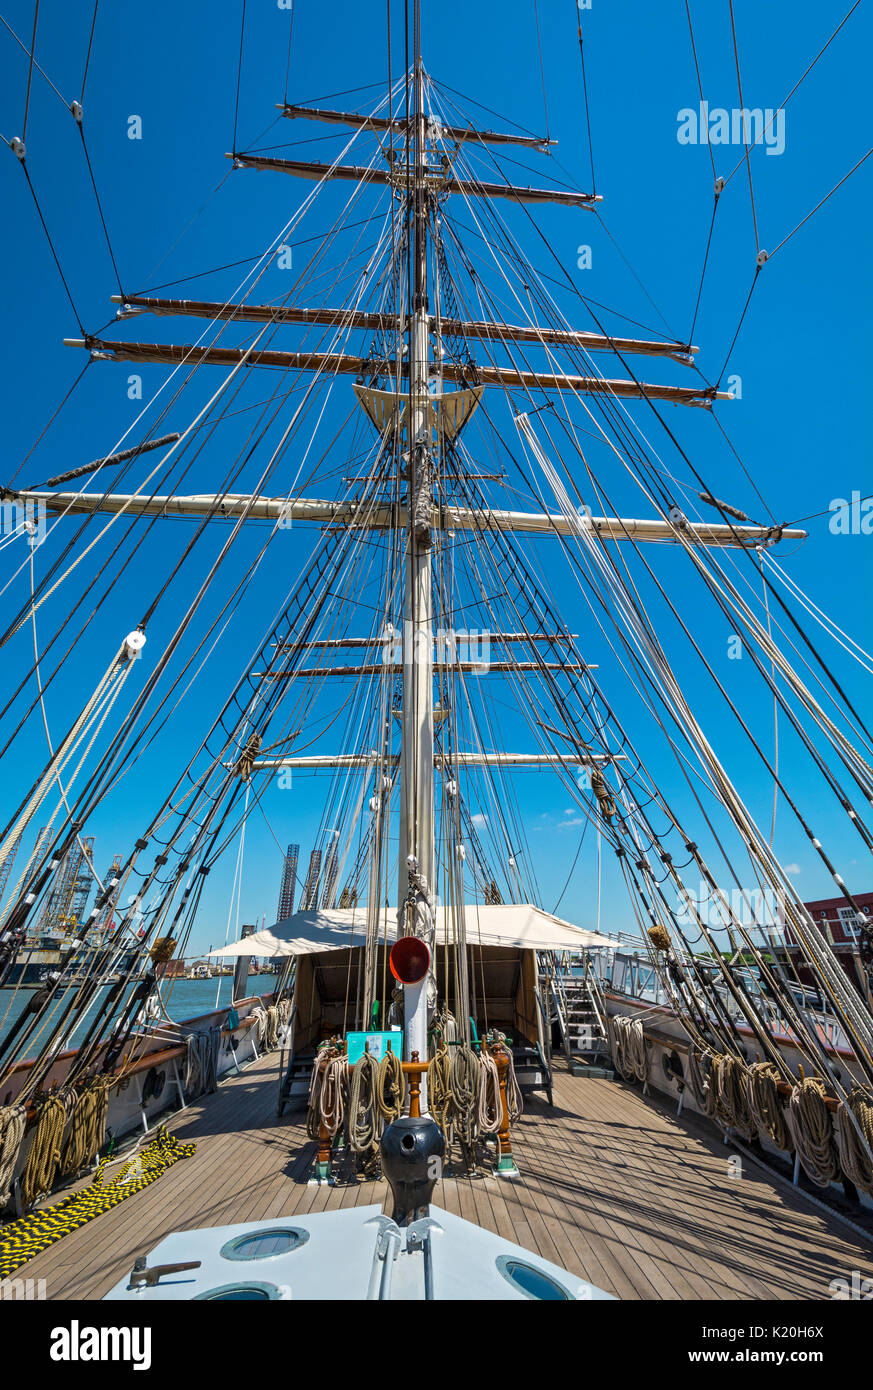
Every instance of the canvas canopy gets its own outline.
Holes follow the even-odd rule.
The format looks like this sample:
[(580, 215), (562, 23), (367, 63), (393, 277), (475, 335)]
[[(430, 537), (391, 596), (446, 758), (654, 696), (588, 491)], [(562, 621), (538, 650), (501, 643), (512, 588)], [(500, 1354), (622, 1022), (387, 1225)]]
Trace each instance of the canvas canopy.
[[(575, 951), (614, 944), (609, 938), (577, 927), (529, 904), (471, 905), (465, 907), (467, 945), (543, 951)], [(299, 912), (266, 929), (208, 953), (214, 957), (256, 956), (277, 958), (313, 954), (365, 945), (366, 909), (359, 907), (350, 909), (323, 909)], [(379, 939), (392, 943), (396, 937), (397, 909), (384, 909), (380, 923)], [(438, 907), (436, 928), (438, 944), (445, 939), (447, 908)], [(449, 911), (449, 937), (454, 937), (454, 914)]]

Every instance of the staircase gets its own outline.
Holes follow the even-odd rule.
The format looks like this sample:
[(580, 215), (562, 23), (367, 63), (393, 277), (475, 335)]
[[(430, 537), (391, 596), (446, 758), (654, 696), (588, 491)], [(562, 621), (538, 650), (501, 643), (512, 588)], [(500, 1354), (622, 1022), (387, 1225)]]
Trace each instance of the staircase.
[(310, 1050), (299, 1054), (287, 1053), (283, 1047), (280, 1056), (280, 1078), (277, 1111), (278, 1117), (282, 1116), (286, 1107), (294, 1108), (300, 1106), (306, 1106), (315, 1053)]
[(524, 1097), (538, 1091), (545, 1091), (549, 1105), (553, 1104), (551, 1071), (539, 1047), (522, 1040), (516, 1042), (512, 1049), (515, 1072), (518, 1083)]
[(607, 1029), (605, 1006), (598, 979), (586, 963), (581, 973), (571, 973), (569, 968), (557, 969), (548, 977), (556, 1012), (564, 1050), (574, 1075), (581, 1075), (613, 1078), (611, 1050)]

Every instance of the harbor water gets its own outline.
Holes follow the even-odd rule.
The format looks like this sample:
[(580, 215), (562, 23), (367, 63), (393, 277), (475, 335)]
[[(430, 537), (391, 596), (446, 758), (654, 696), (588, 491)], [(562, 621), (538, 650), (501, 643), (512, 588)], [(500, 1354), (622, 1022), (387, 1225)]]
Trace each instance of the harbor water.
[[(225, 1007), (232, 1001), (232, 976), (221, 976), (213, 979), (167, 979), (160, 984), (160, 995), (167, 1014), (172, 1021), (185, 1021), (208, 1013), (216, 1008)], [(34, 991), (29, 988), (0, 988), (0, 1043), (6, 1037), (27, 1006)], [(64, 1046), (77, 1046), (108, 993), (108, 986), (99, 990), (93, 1004), (72, 1033), (64, 1039)], [(275, 987), (277, 975), (264, 973), (250, 976), (246, 991), (247, 996), (270, 994)], [(58, 996), (41, 1020), (43, 1030), (61, 1016), (74, 997), (75, 990), (68, 990)], [(33, 1047), (27, 1046), (27, 1055), (39, 1050), (40, 1042), (36, 1040)]]

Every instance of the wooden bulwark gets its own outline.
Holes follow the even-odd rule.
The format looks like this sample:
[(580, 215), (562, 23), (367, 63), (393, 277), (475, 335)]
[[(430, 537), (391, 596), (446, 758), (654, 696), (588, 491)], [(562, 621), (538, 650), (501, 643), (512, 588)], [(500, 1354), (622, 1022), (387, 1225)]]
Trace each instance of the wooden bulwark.
[[(444, 1177), (433, 1198), (441, 1206), (535, 1252), (624, 1299), (829, 1300), (832, 1279), (873, 1276), (871, 1246), (799, 1195), (750, 1165), (736, 1178), (730, 1144), (621, 1083), (573, 1078), (563, 1068), (555, 1074), (555, 1108), (533, 1100), (511, 1136), (521, 1175), (516, 1179)], [(45, 1278), (48, 1299), (99, 1298), (131, 1268), (134, 1260), (173, 1230), (277, 1218), (386, 1200), (383, 1181), (341, 1182), (331, 1188), (306, 1186), (316, 1146), (307, 1140), (300, 1110), (275, 1120), (279, 1054), (271, 1054), (222, 1084), (219, 1090), (169, 1125), (182, 1141), (197, 1140), (197, 1153), (150, 1187), (36, 1257), (22, 1271), (27, 1278)]]

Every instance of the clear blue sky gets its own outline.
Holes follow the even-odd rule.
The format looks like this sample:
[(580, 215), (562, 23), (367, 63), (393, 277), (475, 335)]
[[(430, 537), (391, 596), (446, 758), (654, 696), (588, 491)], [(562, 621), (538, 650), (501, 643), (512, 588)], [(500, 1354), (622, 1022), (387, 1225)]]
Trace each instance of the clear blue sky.
[[(84, 96), (88, 147), (123, 285), (129, 293), (259, 254), (310, 187), (276, 175), (227, 172), (234, 127), (241, 5), (152, 2), (146, 7), (100, 6)], [(708, 148), (677, 141), (677, 113), (699, 102), (684, 3), (595, 0), (582, 14), (600, 221), (584, 210), (547, 207), (536, 214), (555, 261), (513, 209), (505, 214), (540, 271), (558, 277), (558, 261), (585, 295), (659, 332), (689, 333), (712, 208), (712, 172)], [(718, 415), (777, 521), (822, 513), (834, 498), (869, 493), (870, 160), (764, 268), (728, 370), (742, 377), (742, 399)], [(517, 157), (532, 173), (504, 164), (523, 184), (561, 180), (591, 186), (574, 0), (539, 0), (546, 112), (530, 1), (424, 4), (424, 60), (433, 77), (500, 114), (487, 114), (458, 97), (469, 116), (498, 128), (507, 120), (557, 139), (556, 163), (526, 150)], [(79, 333), (16, 159), (7, 149), (0, 167), (3, 188), (4, 422), (2, 481), (10, 476), (83, 364), (60, 340)], [(866, 152), (871, 18), (863, 4), (787, 105), (785, 153), (754, 152), (751, 163), (760, 246), (773, 248)], [(116, 287), (74, 121), (50, 86), (34, 72), (28, 113), (27, 164), (83, 325), (95, 333), (111, 318)], [(385, 6), (296, 0), (288, 99), (366, 108), (370, 94), (328, 95), (386, 80)], [(285, 550), (265, 563), (258, 607), (233, 625), (199, 707), (189, 706), (94, 825), (98, 867), (135, 838), (198, 727), (240, 667), (290, 561)], [(735, 8), (745, 106), (777, 108), (850, 6), (737, 0)], [(264, 0), (248, 6), (238, 110), (238, 148), (306, 142), (285, 153), (331, 158), (341, 145), (322, 128), (272, 122), (286, 89), (289, 12)], [(756, 246), (748, 183), (741, 167), (724, 193), (694, 337), (704, 375), (717, 377), (753, 278)], [(107, 452), (128, 426), (137, 407), (126, 396), (127, 366), (91, 367), (81, 388), (20, 475), (29, 484)], [(810, 541), (783, 554), (793, 577), (858, 640), (869, 645), (870, 536), (830, 534), (826, 515), (810, 522)], [(173, 521), (144, 547), (139, 567), (120, 583), (87, 633), (75, 671), (47, 704), (55, 733), (140, 613), (144, 596), (184, 543), (191, 523)], [(548, 777), (519, 780), (530, 836), (546, 907), (554, 905), (578, 842), (563, 794)], [(80, 96), (92, 7), (42, 2), (35, 55), (67, 103)], [(666, 419), (715, 491), (760, 517), (762, 508), (711, 417), (666, 407)], [(693, 10), (704, 94), (713, 108), (739, 105), (727, 0), (697, 0)], [(249, 842), (241, 920), (272, 919), (281, 864), (262, 825)], [(847, 878), (860, 891), (871, 887), (837, 815), (799, 762), (797, 787)], [(28, 55), (0, 29), (0, 129), (6, 141), (22, 132)], [(268, 813), (281, 841), (300, 840), (305, 857), (320, 818), (315, 783), (301, 781), (290, 799), (276, 792)], [(726, 638), (675, 556), (658, 549), (651, 557), (667, 583), (677, 586), (712, 658), (723, 658)], [(827, 895), (830, 886), (783, 807), (777, 822), (776, 847), (809, 898)], [(752, 807), (766, 823), (772, 790), (739, 736), (715, 725)], [(45, 755), (42, 731), (36, 724), (2, 782), (4, 810), (12, 807)], [(222, 938), (231, 863), (212, 877), (195, 938), (200, 947)], [(769, 714), (747, 665), (726, 663), (721, 671), (736, 698), (755, 697), (756, 728), (767, 737)], [(588, 855), (561, 906), (561, 914), (587, 924), (593, 908)], [(219, 298), (233, 291), (239, 269), (178, 284), (166, 293)], [(186, 341), (192, 326), (142, 318), (126, 330), (131, 337)], [(325, 231), (346, 195), (331, 187), (300, 229), (303, 236)], [(4, 650), (4, 689), (29, 657), (31, 635), (24, 631)], [(185, 488), (209, 490), (224, 465), (221, 450), (197, 463)], [(29, 47), (34, 6), (9, 0), (5, 18)], [(179, 604), (191, 594), (218, 544), (209, 541), (178, 587)], [(537, 559), (563, 600), (567, 576), (545, 548)], [(393, 5), (394, 73), (402, 70), (402, 5)], [(567, 317), (590, 328), (579, 300), (554, 288)], [(643, 360), (649, 380), (684, 380), (678, 368)], [(834, 666), (860, 702), (859, 672), (834, 654)], [(188, 399), (199, 406), (219, 380), (202, 372)], [(717, 149), (716, 172), (727, 177), (742, 151)], [(612, 674), (594, 633), (584, 632), (587, 656)], [(168, 368), (144, 368), (145, 397), (157, 390)], [(170, 617), (161, 615), (149, 635), (150, 651), (158, 651)], [(706, 682), (689, 668), (689, 694), (708, 702)], [(264, 282), (263, 299), (283, 293), (279, 269)], [(688, 477), (661, 435), (655, 441), (668, 465)], [(63, 607), (49, 604), (39, 618), (47, 633)], [(132, 115), (142, 117), (143, 139), (127, 139)], [(591, 245), (592, 269), (576, 267), (581, 245)], [(563, 613), (572, 626), (585, 618), (571, 600)], [(237, 547), (240, 566), (261, 536)], [(616, 898), (614, 926), (629, 923)], [(18, 550), (0, 555), (5, 576)], [(293, 538), (295, 563), (309, 543)], [(616, 496), (633, 496), (612, 476)]]

